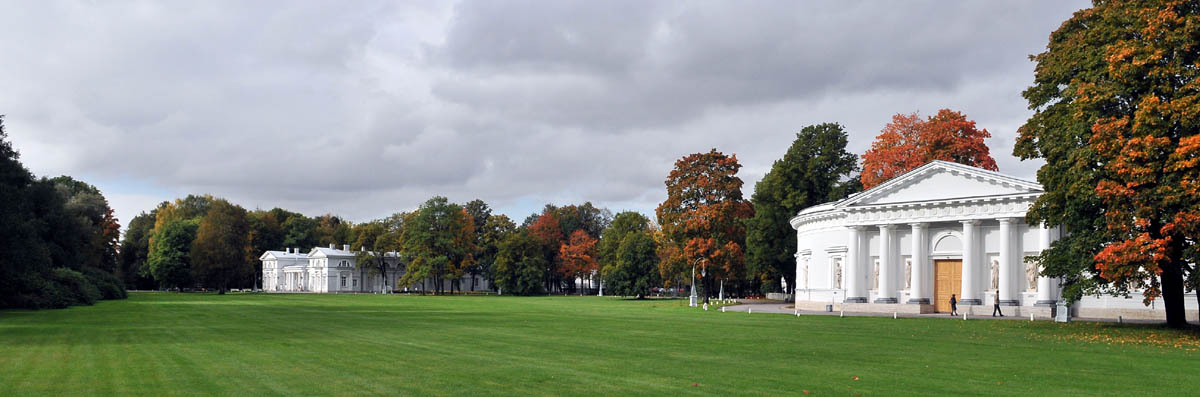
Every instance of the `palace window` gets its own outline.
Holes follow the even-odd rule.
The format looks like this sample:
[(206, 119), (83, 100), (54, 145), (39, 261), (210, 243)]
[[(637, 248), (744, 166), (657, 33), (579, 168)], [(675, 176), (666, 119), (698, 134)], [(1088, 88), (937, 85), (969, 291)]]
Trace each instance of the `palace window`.
[(340, 279), (341, 284), (340, 282), (341, 287), (346, 287), (347, 283), (347, 279), (346, 275), (342, 275)]

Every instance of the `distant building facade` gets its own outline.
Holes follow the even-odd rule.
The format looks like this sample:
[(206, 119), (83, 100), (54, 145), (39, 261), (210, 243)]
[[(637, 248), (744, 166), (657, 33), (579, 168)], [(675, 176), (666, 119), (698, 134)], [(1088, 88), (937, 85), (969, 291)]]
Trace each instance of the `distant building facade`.
[[(350, 292), (388, 292), (432, 290), (434, 284), (432, 279), (413, 285), (399, 286), (396, 281), (403, 276), (404, 272), (399, 255), (395, 253), (384, 253), (387, 266), (386, 276), (382, 276), (365, 268), (358, 269), (354, 251), (347, 245), (343, 245), (341, 249), (332, 244), (327, 247), (316, 247), (305, 253), (300, 253), (298, 248), (290, 248), (283, 251), (267, 251), (261, 255), (263, 282), (263, 289), (268, 292), (304, 292), (327, 293)], [(474, 281), (475, 290), (487, 290), (489, 286), (487, 280), (477, 276), (473, 281), (471, 275), (465, 275), (460, 282), (463, 287), (469, 289)]]

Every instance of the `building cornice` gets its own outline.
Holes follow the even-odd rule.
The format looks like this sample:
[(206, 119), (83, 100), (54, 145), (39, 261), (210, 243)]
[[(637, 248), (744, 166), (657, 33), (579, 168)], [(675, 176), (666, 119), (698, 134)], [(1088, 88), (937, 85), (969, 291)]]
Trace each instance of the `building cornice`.
[(800, 231), (835, 226), (865, 226), (885, 224), (902, 224), (956, 221), (976, 219), (1024, 218), (1026, 213), (1041, 193), (1021, 193), (1015, 194), (961, 198), (915, 202), (893, 203), (857, 206), (836, 207), (817, 212), (799, 215), (791, 219), (790, 223), (793, 228)]

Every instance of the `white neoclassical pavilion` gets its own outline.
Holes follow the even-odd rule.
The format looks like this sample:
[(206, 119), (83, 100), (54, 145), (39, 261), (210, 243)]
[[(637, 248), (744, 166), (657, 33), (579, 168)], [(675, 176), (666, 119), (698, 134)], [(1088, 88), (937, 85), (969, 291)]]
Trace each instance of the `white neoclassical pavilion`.
[[(1024, 259), (1046, 249), (1062, 230), (1024, 223), (1026, 212), (1043, 191), (1039, 183), (952, 162), (934, 161), (865, 191), (841, 200), (804, 209), (789, 222), (797, 232), (795, 300), (798, 308), (819, 310), (830, 304), (849, 310), (885, 312), (926, 313), (948, 311), (951, 293), (958, 299), (960, 312), (988, 315), (997, 294), (1007, 315), (1047, 315), (1061, 296), (1057, 279), (1040, 276), (1036, 265)], [(1128, 297), (1086, 297), (1073, 305), (1072, 314), (1088, 317), (1164, 318), (1162, 306), (1144, 306), (1140, 294)], [(1194, 293), (1185, 298), (1190, 318), (1195, 316)]]
[(998, 293), (1003, 306), (1051, 306), (1058, 300), (1057, 281), (1037, 275), (1037, 270), (1023, 257), (1036, 254), (1049, 245), (1059, 231), (1024, 223), (1025, 212), (1043, 191), (1037, 183), (951, 162), (935, 161), (846, 199), (805, 209), (790, 221), (798, 238), (796, 298), (801, 307), (838, 303), (863, 303), (910, 306), (875, 308), (882, 311), (929, 312), (946, 310), (951, 293), (964, 306), (986, 304), (990, 310), (993, 295)]

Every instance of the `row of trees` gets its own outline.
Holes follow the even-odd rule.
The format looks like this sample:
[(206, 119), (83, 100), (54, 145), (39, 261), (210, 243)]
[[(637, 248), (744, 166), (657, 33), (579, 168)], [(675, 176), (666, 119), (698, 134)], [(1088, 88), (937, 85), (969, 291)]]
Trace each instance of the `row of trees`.
[[(269, 249), (348, 243), (359, 249), (357, 264), (370, 273), (387, 277), (387, 255), (398, 255), (405, 269), (399, 285), (423, 285), (426, 279), (433, 280), (433, 293), (477, 288), (473, 281), (483, 278), (506, 294), (584, 293), (578, 286), (603, 281), (613, 295), (645, 296), (652, 288), (689, 286), (693, 271), (707, 297), (724, 288), (738, 296), (781, 290), (781, 279), (794, 283), (795, 240), (787, 220), (802, 208), (846, 197), (881, 178), (894, 176), (934, 159), (957, 161), (992, 169), (996, 168), (983, 143), (988, 131), (980, 131), (960, 113), (944, 109), (924, 121), (916, 114), (896, 115), (864, 157), (864, 167), (873, 174), (858, 174), (858, 157), (847, 151), (848, 135), (842, 126), (831, 122), (802, 128), (785, 154), (756, 187), (752, 200), (744, 199), (737, 158), (714, 150), (678, 159), (666, 181), (667, 199), (657, 207), (654, 221), (636, 212), (613, 213), (589, 204), (560, 206), (549, 205), (525, 218), (520, 227), (479, 199), (460, 205), (438, 196), (425, 202), (418, 209), (355, 225), (330, 214), (313, 218), (281, 209), (248, 211), (221, 198), (193, 195), (160, 205), (132, 219), (121, 245), (121, 267), (127, 283), (143, 288), (249, 288), (261, 277), (258, 256)], [(469, 278), (473, 284), (464, 287), (460, 281)]]
[(120, 244), (120, 266), (126, 284), (139, 289), (207, 287), (223, 292), (230, 288), (251, 288), (260, 277), (261, 267), (258, 258), (265, 250), (286, 247), (310, 247), (337, 242), (350, 241), (355, 231), (350, 223), (330, 214), (313, 218), (279, 208), (249, 211), (224, 199), (203, 195), (190, 195), (170, 202), (163, 202), (148, 213), (143, 212), (132, 219)]
[(101, 299), (119, 299), (125, 297), (125, 287), (120, 279), (117, 263), (117, 240), (120, 227), (106, 199), (94, 186), (67, 176), (52, 178), (37, 178), (20, 163), (18, 154), (9, 141), (0, 115), (0, 231), (0, 283), (0, 308), (57, 308), (81, 304), (89, 305)]

